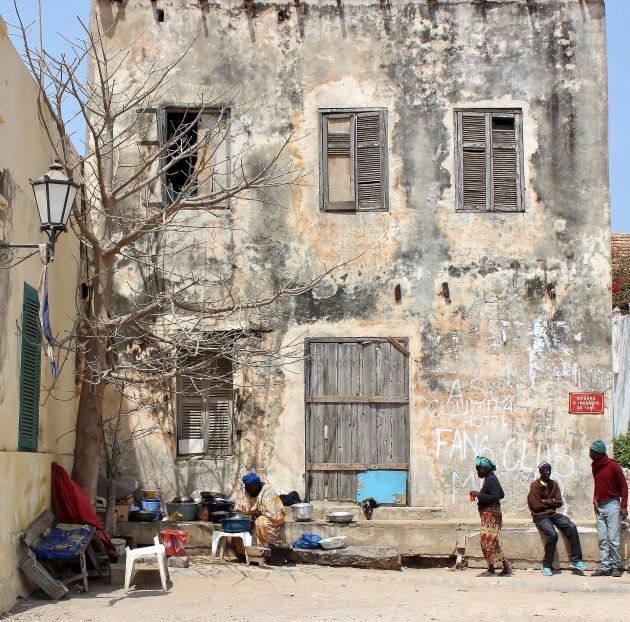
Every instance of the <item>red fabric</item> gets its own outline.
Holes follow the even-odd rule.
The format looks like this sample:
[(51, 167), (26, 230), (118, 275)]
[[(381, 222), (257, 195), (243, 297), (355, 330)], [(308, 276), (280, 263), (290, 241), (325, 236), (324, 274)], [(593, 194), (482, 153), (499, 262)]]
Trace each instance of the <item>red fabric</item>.
[(617, 462), (604, 455), (601, 459), (592, 463), (592, 469), (594, 481), (594, 499), (597, 501), (605, 501), (614, 497), (621, 497), (621, 507), (623, 510), (627, 509), (628, 497), (628, 486), (621, 468)]
[(60, 522), (75, 524), (87, 524), (95, 527), (98, 535), (102, 541), (110, 558), (116, 559), (116, 553), (109, 536), (106, 532), (92, 505), (89, 495), (77, 483), (72, 480), (64, 468), (54, 461), (52, 467), (52, 497), (55, 513)]

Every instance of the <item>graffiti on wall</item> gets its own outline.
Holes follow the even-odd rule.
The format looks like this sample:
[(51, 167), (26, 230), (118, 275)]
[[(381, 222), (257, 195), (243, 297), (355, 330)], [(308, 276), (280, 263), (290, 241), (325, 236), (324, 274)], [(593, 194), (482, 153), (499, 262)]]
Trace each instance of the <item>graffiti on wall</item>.
[(427, 411), (430, 417), (437, 419), (442, 427), (461, 430), (479, 428), (490, 425), (504, 427), (506, 423), (506, 419), (513, 411), (513, 401), (511, 389), (505, 380), (490, 382), (480, 379), (474, 379), (463, 387), (459, 379), (455, 379), (452, 383), (448, 397), (444, 400), (434, 399), (427, 404)]
[(443, 477), (448, 478), (451, 506), (466, 500), (469, 490), (480, 486), (474, 467), (474, 460), (477, 455), (486, 455), (495, 462), (510, 506), (515, 509), (526, 509), (526, 498), (530, 483), (538, 476), (537, 465), (548, 460), (553, 466), (553, 475), (563, 491), (563, 481), (575, 474), (575, 460), (562, 443), (536, 442), (512, 436), (501, 437), (508, 427), (508, 421), (514, 410), (514, 388), (508, 381), (502, 380), (491, 382), (476, 378), (465, 384), (458, 379), (452, 381), (448, 396), (444, 399), (433, 399), (427, 403), (427, 414), (434, 420), (435, 457), (443, 465)]

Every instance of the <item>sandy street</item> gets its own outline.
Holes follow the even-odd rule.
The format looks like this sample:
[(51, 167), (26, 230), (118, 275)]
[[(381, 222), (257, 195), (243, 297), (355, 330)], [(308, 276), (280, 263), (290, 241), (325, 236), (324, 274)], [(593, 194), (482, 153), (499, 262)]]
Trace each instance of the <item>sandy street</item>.
[(423, 620), (459, 620), (488, 618), (512, 621), (544, 619), (575, 620), (605, 619), (609, 622), (627, 620), (630, 600), (630, 575), (626, 574), (620, 579), (581, 577), (565, 571), (551, 578), (544, 578), (538, 572), (516, 571), (513, 577), (497, 579), (477, 578), (478, 570), (470, 569), (457, 573), (442, 569), (405, 569), (401, 572), (308, 566), (299, 566), (262, 569), (235, 563), (209, 565), (206, 560), (197, 558), (190, 568), (170, 571), (173, 583), (166, 594), (162, 592), (155, 581), (157, 571), (145, 571), (138, 575), (138, 586), (126, 596), (122, 589), (112, 589), (92, 580), (90, 594), (73, 594), (56, 603), (32, 598), (20, 601), (6, 617), (16, 622), (38, 620), (49, 622), (148, 622), (265, 621), (358, 622), (388, 620), (399, 622)]

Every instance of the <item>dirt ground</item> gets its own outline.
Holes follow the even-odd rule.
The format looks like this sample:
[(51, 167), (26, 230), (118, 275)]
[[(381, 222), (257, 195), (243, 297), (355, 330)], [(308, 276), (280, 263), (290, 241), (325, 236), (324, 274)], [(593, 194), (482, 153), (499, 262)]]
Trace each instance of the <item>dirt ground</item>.
[(15, 621), (70, 622), (148, 622), (247, 621), (284, 622), (288, 621), (336, 622), (456, 620), (488, 618), (511, 621), (543, 619), (582, 620), (604, 619), (608, 622), (627, 620), (630, 591), (630, 575), (624, 574), (622, 578), (592, 578), (565, 571), (547, 579), (537, 571), (515, 571), (514, 576), (503, 578), (480, 578), (475, 569), (453, 572), (443, 569), (404, 569), (400, 572), (312, 566), (292, 566), (260, 568), (232, 562), (210, 565), (207, 560), (196, 558), (188, 569), (171, 569), (172, 584), (166, 594), (160, 590), (158, 571), (143, 571), (138, 574), (137, 586), (126, 595), (122, 588), (113, 588), (92, 580), (88, 594), (72, 594), (57, 602), (31, 598), (19, 601), (12, 611), (0, 617)]

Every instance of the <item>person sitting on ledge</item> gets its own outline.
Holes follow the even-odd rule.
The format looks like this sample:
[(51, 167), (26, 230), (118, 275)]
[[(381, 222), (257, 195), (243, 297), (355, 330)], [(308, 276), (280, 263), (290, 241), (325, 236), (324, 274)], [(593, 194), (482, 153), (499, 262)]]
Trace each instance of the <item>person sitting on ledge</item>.
[(285, 510), (277, 492), (267, 483), (262, 482), (259, 476), (255, 473), (248, 473), (242, 478), (243, 486), (236, 497), (234, 511), (249, 515), (253, 520), (252, 532), (255, 545), (262, 547), (267, 547), (278, 540), (279, 532), (285, 518)]
[(553, 576), (552, 565), (556, 549), (558, 538), (556, 527), (565, 535), (569, 542), (571, 550), (571, 557), (570, 568), (580, 571), (585, 571), (586, 567), (582, 560), (582, 551), (577, 528), (564, 514), (559, 514), (556, 510), (564, 504), (558, 483), (551, 479), (552, 466), (546, 462), (538, 467), (540, 477), (531, 483), (527, 500), (529, 509), (535, 525), (545, 540), (545, 550), (541, 570), (544, 576)]

